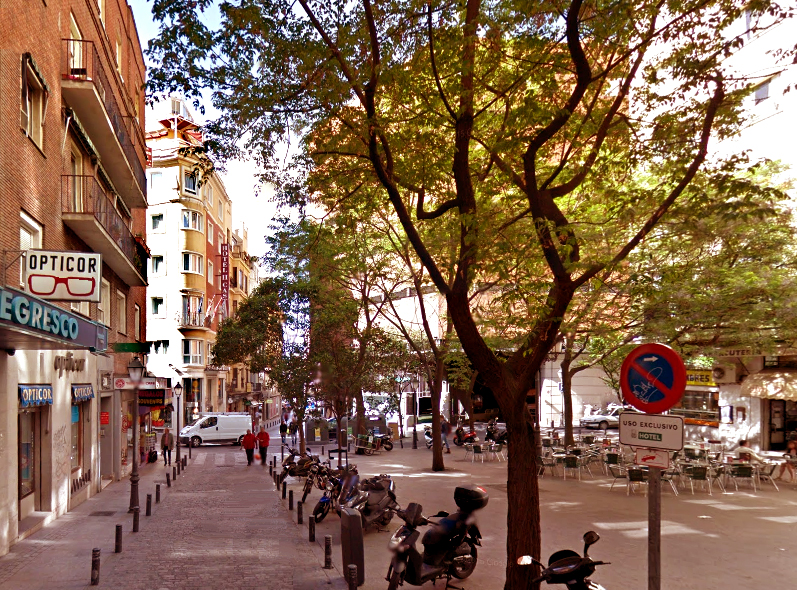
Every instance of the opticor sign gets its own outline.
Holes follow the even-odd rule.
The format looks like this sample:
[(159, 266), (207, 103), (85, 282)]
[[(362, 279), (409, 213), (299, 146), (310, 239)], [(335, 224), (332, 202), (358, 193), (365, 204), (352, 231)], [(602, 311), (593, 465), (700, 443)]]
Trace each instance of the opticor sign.
[(31, 294), (46, 300), (100, 302), (102, 261), (100, 254), (96, 253), (44, 251), (40, 250), (27, 250), (25, 258), (25, 289)]
[(684, 427), (683, 418), (676, 416), (669, 416), (628, 413), (623, 412), (619, 417), (619, 431), (621, 444), (637, 447), (642, 447), (671, 450), (681, 450), (684, 445)]

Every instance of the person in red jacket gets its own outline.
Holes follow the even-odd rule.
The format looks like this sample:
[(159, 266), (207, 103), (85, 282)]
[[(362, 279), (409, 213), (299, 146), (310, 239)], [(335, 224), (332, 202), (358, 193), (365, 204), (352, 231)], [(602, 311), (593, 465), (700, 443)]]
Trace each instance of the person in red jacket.
[(252, 464), (254, 455), (254, 450), (256, 446), (257, 439), (254, 434), (252, 434), (251, 430), (247, 430), (246, 435), (244, 435), (242, 442), (242, 446), (245, 451), (247, 459), (247, 464), (248, 466)]
[(268, 448), (270, 440), (269, 434), (266, 432), (265, 427), (261, 426), (259, 432), (257, 436), (257, 440), (259, 444), (259, 448), (261, 459), (262, 465), (266, 465)]

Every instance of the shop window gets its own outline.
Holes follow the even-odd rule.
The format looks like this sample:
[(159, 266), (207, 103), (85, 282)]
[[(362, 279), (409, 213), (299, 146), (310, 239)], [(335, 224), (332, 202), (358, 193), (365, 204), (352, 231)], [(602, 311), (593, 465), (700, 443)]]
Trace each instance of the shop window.
[(716, 391), (706, 391), (686, 390), (679, 404), (670, 410), (671, 414), (684, 416), (687, 423), (695, 423), (700, 424), (704, 422), (713, 423), (719, 423), (720, 418), (719, 399), (719, 393)]
[(82, 450), (82, 419), (83, 413), (81, 405), (71, 405), (71, 449), (70, 453), (71, 461), (71, 468), (73, 472), (77, 470), (81, 467), (82, 458), (81, 448)]
[(35, 477), (36, 469), (35, 444), (36, 440), (35, 435), (35, 421), (36, 415), (32, 412), (26, 411), (19, 414), (19, 495), (20, 499), (30, 495), (34, 493), (36, 484)]

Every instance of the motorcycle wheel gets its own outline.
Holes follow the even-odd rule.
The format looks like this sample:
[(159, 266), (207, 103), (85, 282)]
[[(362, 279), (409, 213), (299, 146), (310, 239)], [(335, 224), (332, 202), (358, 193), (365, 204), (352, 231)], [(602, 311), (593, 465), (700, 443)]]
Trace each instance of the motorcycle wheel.
[(328, 514), (330, 510), (330, 502), (325, 502), (323, 503), (319, 502), (314, 509), (313, 514), (316, 523), (321, 522)]
[(390, 523), (393, 517), (393, 511), (387, 510), (376, 522), (377, 526), (386, 527)]
[(313, 482), (312, 478), (308, 477), (305, 482), (303, 492), (302, 501), (303, 505), (305, 502), (307, 497), (311, 491), (312, 490)]
[(432, 445), (432, 441), (427, 439), (426, 444), (427, 449), (431, 449)]
[(400, 581), (400, 572), (393, 572), (390, 578), (389, 583), (388, 590), (395, 590), (399, 587)]
[(393, 449), (393, 445), (392, 441), (387, 441), (383, 444), (383, 448), (387, 451), (391, 451)]
[(454, 438), (454, 443), (458, 446), (462, 446), (464, 445), (464, 441), (458, 438)]
[(477, 551), (475, 546), (471, 546), (471, 554), (472, 559), (468, 565), (461, 565), (454, 563), (451, 567), (450, 572), (452, 576), (458, 579), (466, 579), (472, 574), (475, 569), (477, 562)]

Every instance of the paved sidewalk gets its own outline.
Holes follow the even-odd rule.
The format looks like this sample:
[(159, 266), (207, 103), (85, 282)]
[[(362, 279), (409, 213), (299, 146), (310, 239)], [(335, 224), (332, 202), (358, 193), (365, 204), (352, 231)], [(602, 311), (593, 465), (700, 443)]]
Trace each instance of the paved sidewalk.
[[(244, 453), (237, 447), (219, 446), (194, 449), (192, 462), (171, 488), (166, 488), (163, 463), (144, 466), (140, 483), (141, 511), (139, 533), (132, 533), (132, 515), (128, 515), (129, 485), (127, 481), (112, 484), (99, 494), (27, 539), (13, 546), (10, 553), (0, 559), (0, 589), (21, 590), (89, 588), (91, 551), (94, 546), (102, 549), (100, 588), (122, 588), (134, 590), (287, 589), (304, 590), (339, 587), (338, 573), (333, 570), (329, 576), (298, 527), (292, 521), (268, 477), (268, 470), (258, 464), (247, 468)], [(118, 523), (124, 526), (123, 553), (114, 555), (115, 527)], [(147, 493), (153, 493), (153, 516), (145, 517), (144, 511)], [(161, 483), (161, 504), (154, 504), (155, 483)]]

